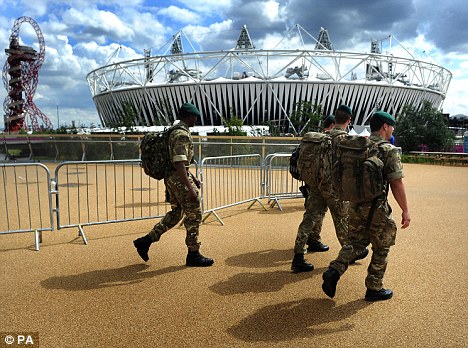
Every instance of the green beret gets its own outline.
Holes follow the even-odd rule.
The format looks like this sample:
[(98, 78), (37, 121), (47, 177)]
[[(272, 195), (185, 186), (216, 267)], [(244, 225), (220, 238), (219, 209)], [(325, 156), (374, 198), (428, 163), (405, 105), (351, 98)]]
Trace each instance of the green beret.
[(347, 113), (351, 116), (353, 116), (352, 109), (348, 106), (343, 104), (339, 106), (337, 110), (339, 110), (343, 111)]
[(393, 116), (386, 112), (382, 111), (377, 111), (373, 113), (372, 117), (376, 117), (380, 119), (385, 123), (392, 126), (395, 126), (396, 122), (395, 118)]
[(180, 111), (184, 111), (187, 113), (192, 114), (198, 116), (200, 116), (200, 112), (193, 104), (189, 103), (185, 103), (181, 105)]
[(329, 127), (331, 123), (335, 123), (335, 116), (333, 115), (329, 115), (329, 116), (325, 118), (323, 125), (326, 129), (327, 128)]

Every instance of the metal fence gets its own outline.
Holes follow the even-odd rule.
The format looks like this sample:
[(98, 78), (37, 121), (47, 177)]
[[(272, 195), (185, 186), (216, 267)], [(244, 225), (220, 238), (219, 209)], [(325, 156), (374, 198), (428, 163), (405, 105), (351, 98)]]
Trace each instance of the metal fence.
[(0, 234), (30, 232), (34, 232), (35, 240), (35, 249), (39, 251), (39, 245), (42, 241), (42, 231), (50, 231), (54, 230), (53, 219), (52, 195), (50, 175), (50, 171), (45, 165), (37, 163), (25, 163), (21, 164), (0, 164), (0, 194), (2, 203), (0, 206)]
[(262, 166), (264, 169), (264, 197), (268, 198), (268, 202), (272, 208), (277, 205), (280, 210), (283, 210), (279, 200), (283, 199), (298, 198), (303, 197), (299, 189), (299, 188), (303, 183), (293, 178), (292, 177), (289, 172), (289, 161), (291, 154), (289, 153), (278, 153), (276, 154), (271, 154), (265, 157)]
[(209, 157), (203, 159), (201, 163), (200, 175), (202, 183), (201, 191), (202, 205), (202, 210), (205, 215), (204, 220), (211, 214), (215, 215), (220, 223), (224, 224), (220, 218), (216, 213), (216, 210), (248, 202), (252, 202), (249, 208), (257, 201), (264, 208), (263, 204), (260, 200), (262, 197), (261, 189), (262, 185), (262, 160), (260, 155), (254, 154), (249, 155)]
[(153, 180), (142, 171), (139, 160), (116, 160), (109, 161), (64, 162), (56, 167), (55, 171), (57, 228), (78, 227), (80, 235), (85, 243), (87, 243), (83, 230), (83, 226), (163, 217), (168, 209), (165, 200), (165, 187), (162, 181)]
[[(3, 202), (0, 207), (3, 211), (0, 227), (0, 234), (23, 232), (35, 232), (35, 242), (37, 251), (42, 240), (42, 230), (54, 230), (54, 216), (57, 230), (73, 227), (78, 228), (78, 234), (86, 245), (87, 241), (83, 228), (85, 226), (163, 217), (168, 209), (163, 181), (154, 180), (147, 176), (141, 168), (138, 160), (109, 160), (107, 161), (75, 161), (48, 164), (54, 171), (55, 177), (51, 178), (49, 168), (39, 163), (13, 163), (0, 165), (2, 183), (0, 192)], [(204, 219), (213, 214), (221, 224), (225, 224), (216, 212), (221, 209), (250, 202), (249, 208), (258, 202), (266, 210), (261, 200), (267, 198), (281, 209), (278, 199), (298, 197), (298, 182), (291, 178), (288, 171), (288, 154), (275, 154), (267, 156), (265, 160), (258, 154), (246, 154), (246, 155), (208, 157), (203, 159), (199, 168), (195, 165), (203, 184), (201, 190), (201, 202)]]

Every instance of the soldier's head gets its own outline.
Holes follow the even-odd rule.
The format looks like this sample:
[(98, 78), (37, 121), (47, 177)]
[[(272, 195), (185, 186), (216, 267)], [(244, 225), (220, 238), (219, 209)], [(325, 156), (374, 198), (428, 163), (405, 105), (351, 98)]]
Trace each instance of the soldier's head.
[(347, 126), (351, 121), (353, 115), (352, 110), (349, 106), (343, 104), (339, 106), (335, 112), (335, 121), (337, 125), (345, 125)]
[(188, 126), (193, 127), (195, 124), (198, 116), (200, 116), (200, 112), (193, 104), (189, 103), (185, 103), (181, 105), (181, 106), (178, 113), (178, 119), (179, 119), (185, 122)]
[(325, 130), (329, 130), (333, 129), (333, 128), (335, 124), (335, 116), (333, 115), (329, 115), (324, 121), (323, 125), (323, 129)]
[(386, 112), (382, 111), (377, 111), (372, 114), (370, 121), (370, 127), (372, 133), (378, 133), (387, 140), (391, 138), (396, 122), (395, 118), (390, 114)]

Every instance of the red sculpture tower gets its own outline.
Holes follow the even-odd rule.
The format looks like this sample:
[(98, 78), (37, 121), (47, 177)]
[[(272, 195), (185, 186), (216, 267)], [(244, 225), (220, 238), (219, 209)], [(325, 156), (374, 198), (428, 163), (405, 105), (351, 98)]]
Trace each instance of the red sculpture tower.
[[(27, 130), (26, 115), (30, 118), (32, 130), (37, 131), (41, 129), (38, 122), (39, 117), (44, 123), (43, 128), (52, 129), (52, 124), (47, 116), (39, 110), (33, 101), (33, 97), (36, 91), (38, 82), (38, 72), (44, 61), (45, 53), (45, 45), (43, 35), (36, 21), (29, 17), (20, 17), (15, 22), (11, 31), (9, 48), (4, 49), (8, 57), (3, 67), (2, 76), (4, 85), (8, 92), (3, 105), (4, 111), (5, 131), (12, 132), (17, 132), (23, 129)], [(19, 43), (19, 32), (21, 25), (26, 22), (29, 23), (35, 31), (38, 39), (39, 47), (39, 52), (28, 46), (21, 46)]]

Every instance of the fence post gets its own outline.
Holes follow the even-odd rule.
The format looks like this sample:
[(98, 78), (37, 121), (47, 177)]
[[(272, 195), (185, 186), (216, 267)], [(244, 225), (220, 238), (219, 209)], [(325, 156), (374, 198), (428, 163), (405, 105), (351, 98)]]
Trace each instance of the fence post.
[[(0, 163), (0, 181), (3, 187), (0, 187), (1, 197), (4, 198), (4, 203), (0, 208), (0, 234), (34, 232), (35, 250), (39, 250), (40, 244), (42, 241), (42, 231), (47, 230), (54, 231), (50, 178), (50, 173), (48, 168), (42, 164), (38, 163)], [(47, 186), (41, 184), (45, 179)], [(43, 170), (42, 174), (39, 170)]]
[(29, 158), (28, 158), (30, 161), (33, 160), (33, 155), (34, 157), (33, 152), (32, 145), (30, 139), (29, 135), (28, 137), (27, 135), (27, 141), (29, 149)]
[[(112, 137), (109, 137), (110, 153), (110, 160), (114, 160), (113, 146)], [(141, 152), (140, 154), (140, 159), (141, 157)]]
[(82, 159), (80, 160), (85, 161), (86, 159), (86, 149), (85, 144), (83, 140), (83, 137), (85, 136), (80, 136), (80, 140), (82, 149)]

